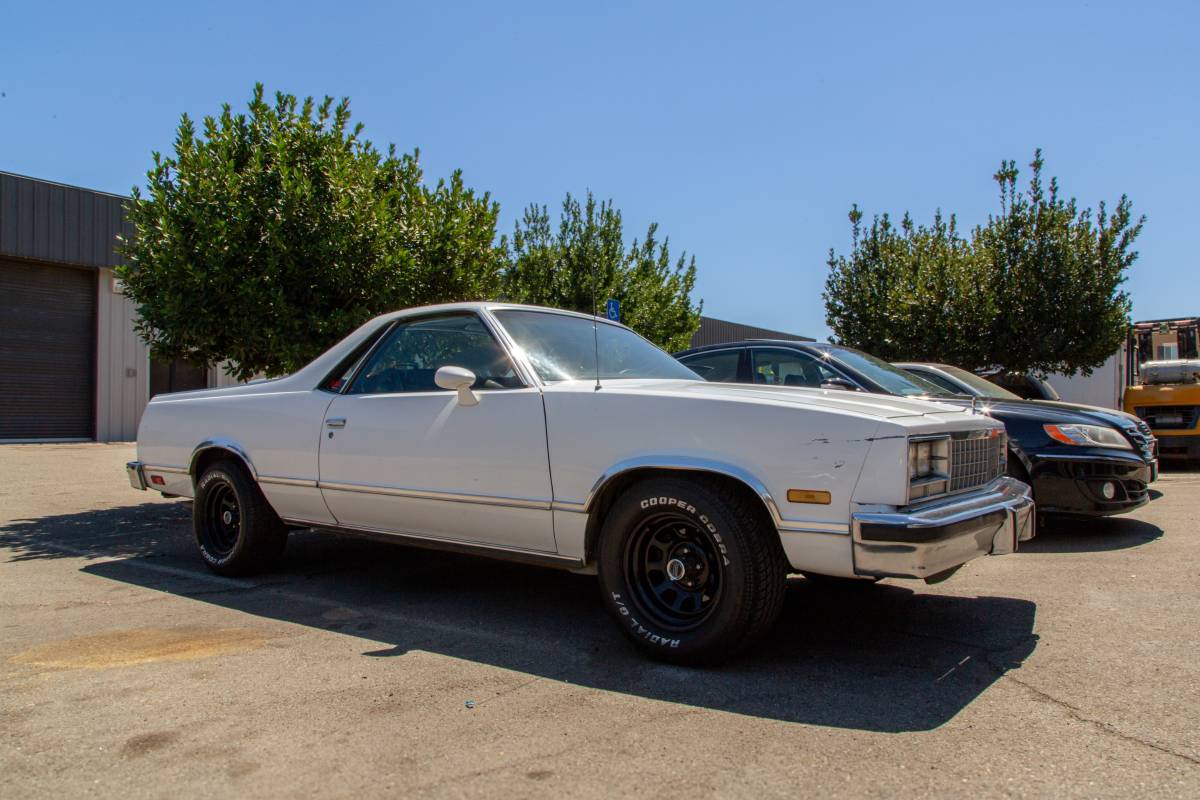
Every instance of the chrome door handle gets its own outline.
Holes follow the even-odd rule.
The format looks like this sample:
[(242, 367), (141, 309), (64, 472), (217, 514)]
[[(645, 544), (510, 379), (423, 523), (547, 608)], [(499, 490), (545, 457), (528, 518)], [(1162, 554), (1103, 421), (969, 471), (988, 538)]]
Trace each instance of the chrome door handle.
[(346, 418), (330, 418), (332, 419), (327, 419), (325, 423), (328, 428), (344, 428), (346, 425)]

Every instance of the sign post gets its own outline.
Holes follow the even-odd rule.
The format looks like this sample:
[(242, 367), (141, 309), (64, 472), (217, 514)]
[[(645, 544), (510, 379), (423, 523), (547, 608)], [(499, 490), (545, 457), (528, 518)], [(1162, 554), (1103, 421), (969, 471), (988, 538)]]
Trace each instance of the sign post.
[(620, 304), (618, 300), (609, 298), (607, 301), (606, 306), (606, 318), (612, 321), (619, 322), (620, 320)]

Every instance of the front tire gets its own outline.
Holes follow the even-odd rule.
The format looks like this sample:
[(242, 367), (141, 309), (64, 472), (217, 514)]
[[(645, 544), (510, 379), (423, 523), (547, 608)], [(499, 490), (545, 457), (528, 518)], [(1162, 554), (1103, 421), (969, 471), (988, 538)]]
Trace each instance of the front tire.
[(604, 601), (635, 645), (656, 658), (673, 662), (710, 663), (726, 659), (766, 636), (780, 614), (786, 586), (787, 564), (776, 532), (766, 524), (750, 500), (727, 483), (709, 478), (669, 478), (648, 479), (631, 486), (617, 499), (604, 520), (598, 551), (598, 569)]
[(220, 461), (207, 468), (197, 483), (193, 507), (193, 530), (203, 560), (214, 572), (224, 575), (245, 575), (261, 571), (277, 561), (286, 545), (287, 530), (256, 485), (239, 465), (231, 461)]

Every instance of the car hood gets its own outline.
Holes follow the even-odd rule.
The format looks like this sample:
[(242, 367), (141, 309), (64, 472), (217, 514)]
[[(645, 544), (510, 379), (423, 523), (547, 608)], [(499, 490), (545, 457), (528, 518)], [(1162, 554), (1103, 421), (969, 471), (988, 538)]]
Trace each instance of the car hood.
[[(1009, 401), (1005, 399), (994, 399), (978, 398), (975, 406), (1002, 422), (1009, 420), (1024, 420), (1054, 425), (1068, 425), (1072, 423), (1079, 425), (1102, 425), (1124, 431), (1138, 426), (1138, 417), (1110, 408), (1101, 408), (1097, 405), (1084, 405), (1054, 401)], [(941, 402), (956, 405), (971, 405), (970, 399), (958, 398), (948, 398)]]
[(1136, 423), (1136, 418), (1124, 412), (1100, 407), (1075, 404), (1057, 401), (1033, 400), (1010, 401), (1006, 400), (993, 400), (979, 404), (988, 408), (988, 413), (1002, 420), (1007, 416), (1011, 416), (1051, 423), (1066, 423), (1099, 424), (1125, 430)]
[(605, 388), (621, 388), (632, 391), (639, 390), (672, 393), (692, 397), (700, 396), (720, 400), (804, 406), (828, 409), (885, 419), (908, 417), (951, 415), (957, 417), (963, 416), (963, 407), (927, 400), (858, 392), (790, 387), (696, 381), (604, 381)]

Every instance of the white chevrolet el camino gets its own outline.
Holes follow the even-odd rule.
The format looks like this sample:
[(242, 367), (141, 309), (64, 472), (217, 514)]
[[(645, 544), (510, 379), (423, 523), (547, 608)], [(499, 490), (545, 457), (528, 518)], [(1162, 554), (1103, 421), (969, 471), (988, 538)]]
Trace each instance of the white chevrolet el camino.
[(780, 612), (788, 572), (864, 582), (885, 577), (941, 579), (977, 555), (1010, 553), (1034, 532), (1032, 500), (1026, 485), (1005, 476), (1004, 427), (985, 416), (934, 403), (841, 391), (708, 383), (624, 326), (574, 313), (506, 304), (468, 303), (410, 309), (373, 319), (292, 376), (234, 387), (157, 396), (144, 412), (138, 435), (138, 460), (127, 465), (132, 486), (193, 499), (194, 534), (203, 560), (220, 574), (242, 574), (268, 567), (282, 552), (289, 529), (314, 528), (357, 533), (401, 542), (598, 573), (604, 601), (635, 644), (660, 657), (683, 662), (722, 659), (763, 637)]

